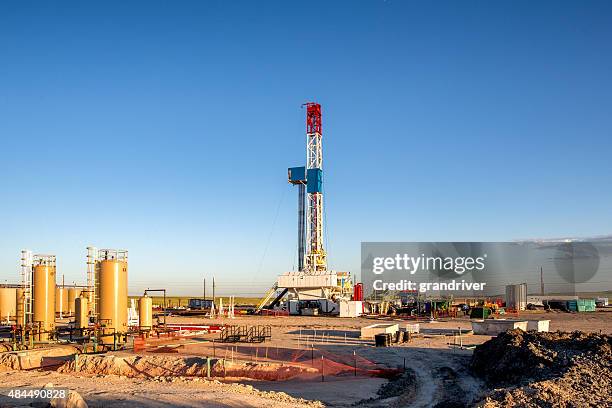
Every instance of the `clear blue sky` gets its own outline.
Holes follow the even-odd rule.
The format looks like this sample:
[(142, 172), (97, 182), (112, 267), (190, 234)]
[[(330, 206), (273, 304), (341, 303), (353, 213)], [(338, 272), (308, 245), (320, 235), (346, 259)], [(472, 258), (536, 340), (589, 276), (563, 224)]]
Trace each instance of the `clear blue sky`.
[(297, 192), (286, 182), (286, 168), (305, 162), (304, 101), (317, 101), (323, 105), (324, 158), (329, 259), (333, 268), (358, 272), (360, 241), (479, 241), (609, 234), (612, 226), (612, 3), (605, 1), (477, 1), (207, 2), (45, 2), (5, 1), (0, 3), (0, 273), (3, 281), (16, 282), (21, 248), (58, 255), (59, 272), (68, 282), (85, 280), (85, 246), (128, 249), (130, 253), (130, 292), (137, 293), (147, 286), (165, 286), (180, 294), (200, 293), (201, 277), (216, 275), (222, 291), (255, 295), (295, 264)]

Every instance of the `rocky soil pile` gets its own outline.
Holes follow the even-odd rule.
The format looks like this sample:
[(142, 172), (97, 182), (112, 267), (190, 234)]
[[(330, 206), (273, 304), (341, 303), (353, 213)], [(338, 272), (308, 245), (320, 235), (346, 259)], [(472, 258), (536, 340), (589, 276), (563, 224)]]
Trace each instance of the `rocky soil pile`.
[(0, 353), (0, 371), (4, 371), (17, 370), (21, 369), (19, 359), (17, 354), (11, 353)]
[(502, 334), (475, 348), (471, 364), (472, 371), (487, 381), (490, 386), (498, 388), (487, 396), (481, 405), (488, 408), (499, 407), (575, 407), (608, 406), (612, 405), (611, 391), (612, 387), (612, 336), (580, 332), (566, 333), (562, 332), (548, 333), (526, 332), (519, 330), (513, 330)]

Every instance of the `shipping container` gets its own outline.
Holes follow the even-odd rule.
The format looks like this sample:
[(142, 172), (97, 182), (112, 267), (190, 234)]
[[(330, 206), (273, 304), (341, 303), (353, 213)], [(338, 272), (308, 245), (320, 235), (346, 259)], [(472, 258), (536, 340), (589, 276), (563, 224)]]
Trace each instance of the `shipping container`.
[(582, 312), (595, 312), (595, 300), (591, 299), (580, 299), (576, 300), (568, 300), (566, 306), (569, 311)]

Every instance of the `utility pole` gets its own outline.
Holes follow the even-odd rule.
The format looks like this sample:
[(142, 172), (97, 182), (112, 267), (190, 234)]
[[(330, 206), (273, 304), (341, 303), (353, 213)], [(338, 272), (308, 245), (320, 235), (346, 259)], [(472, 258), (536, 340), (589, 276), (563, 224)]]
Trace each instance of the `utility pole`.
[(214, 305), (215, 299), (215, 279), (213, 275), (212, 282), (212, 301)]
[(544, 286), (543, 273), (543, 269), (541, 265), (540, 270), (540, 281), (541, 291), (541, 295), (544, 296)]
[(203, 278), (203, 300), (206, 300), (206, 280), (207, 279)]

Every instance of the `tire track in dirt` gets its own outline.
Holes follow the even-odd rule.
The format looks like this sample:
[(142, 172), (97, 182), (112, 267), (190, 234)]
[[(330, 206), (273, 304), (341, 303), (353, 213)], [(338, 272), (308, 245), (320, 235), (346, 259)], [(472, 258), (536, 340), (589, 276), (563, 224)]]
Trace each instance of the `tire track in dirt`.
[[(406, 358), (407, 375), (391, 381), (401, 383), (405, 390), (395, 387), (383, 386), (379, 392), (383, 394), (377, 400), (362, 401), (359, 406), (388, 406), (396, 408), (403, 407), (461, 407), (468, 406), (480, 397), (483, 385), (481, 381), (471, 375), (468, 371), (470, 357), (469, 352), (455, 353), (446, 350), (403, 347), (375, 349), (368, 353), (368, 357), (379, 363), (386, 364), (391, 367)], [(406, 377), (412, 378), (413, 384), (408, 381)]]

